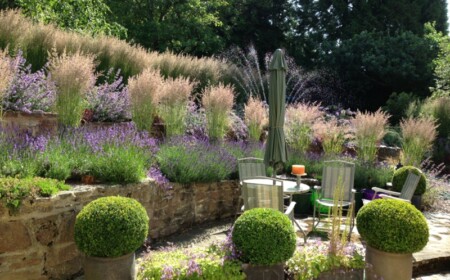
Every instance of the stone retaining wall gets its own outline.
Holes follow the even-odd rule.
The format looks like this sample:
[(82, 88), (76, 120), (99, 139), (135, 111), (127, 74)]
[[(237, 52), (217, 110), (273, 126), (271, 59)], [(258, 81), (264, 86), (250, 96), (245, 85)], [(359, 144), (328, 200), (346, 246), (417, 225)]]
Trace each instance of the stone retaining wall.
[(180, 231), (196, 224), (232, 216), (236, 211), (239, 194), (239, 188), (236, 181), (227, 181), (216, 183), (206, 183), (185, 185), (173, 184), (173, 189), (165, 192), (155, 185), (153, 181), (148, 180), (140, 184), (118, 185), (108, 186), (104, 185), (90, 186), (85, 185), (75, 186), (73, 190), (62, 192), (51, 198), (26, 199), (15, 214), (0, 203), (0, 280), (17, 280), (56, 279), (68, 279), (82, 269), (81, 257), (74, 243), (74, 223), (76, 215), (87, 203), (99, 197), (117, 195), (135, 198), (146, 208), (150, 221), (150, 228), (149, 237), (154, 238), (160, 238)]

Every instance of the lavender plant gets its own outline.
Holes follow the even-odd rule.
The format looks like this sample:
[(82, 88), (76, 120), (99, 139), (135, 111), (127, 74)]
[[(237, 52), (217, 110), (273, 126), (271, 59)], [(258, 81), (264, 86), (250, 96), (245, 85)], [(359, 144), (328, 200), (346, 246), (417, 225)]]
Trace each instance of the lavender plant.
[(25, 58), (23, 56), (20, 50), (13, 61), (13, 78), (9, 87), (7, 90), (3, 100), (3, 106), (4, 110), (17, 111), (28, 113), (35, 112), (51, 112), (54, 106), (56, 95), (56, 88), (54, 82), (47, 77), (44, 68), (33, 73), (31, 70), (31, 65), (27, 65)]
[(236, 158), (225, 149), (218, 143), (212, 144), (206, 139), (200, 139), (184, 136), (186, 137), (176, 137), (163, 144), (157, 154), (157, 160), (162, 172), (170, 181), (182, 183), (203, 182), (215, 182), (226, 179), (236, 170)]
[(123, 78), (119, 69), (115, 74), (112, 68), (111, 68), (106, 75), (107, 78), (112, 76), (112, 82), (108, 82), (108, 79), (102, 84), (96, 87), (87, 94), (87, 101), (93, 113), (92, 120), (102, 122), (119, 122), (131, 119), (131, 114), (129, 113), (130, 107), (130, 103), (128, 89), (123, 83)]

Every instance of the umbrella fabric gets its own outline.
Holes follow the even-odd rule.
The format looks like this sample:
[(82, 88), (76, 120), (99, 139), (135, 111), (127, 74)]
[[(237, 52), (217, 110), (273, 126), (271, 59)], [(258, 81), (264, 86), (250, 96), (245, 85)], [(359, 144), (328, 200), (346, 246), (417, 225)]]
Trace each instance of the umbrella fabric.
[(264, 159), (265, 164), (272, 166), (279, 162), (287, 162), (287, 154), (284, 131), (285, 106), (286, 84), (285, 78), (286, 72), (286, 64), (281, 50), (277, 49), (274, 53), (271, 61), (269, 67), (270, 74), (269, 85), (269, 130)]

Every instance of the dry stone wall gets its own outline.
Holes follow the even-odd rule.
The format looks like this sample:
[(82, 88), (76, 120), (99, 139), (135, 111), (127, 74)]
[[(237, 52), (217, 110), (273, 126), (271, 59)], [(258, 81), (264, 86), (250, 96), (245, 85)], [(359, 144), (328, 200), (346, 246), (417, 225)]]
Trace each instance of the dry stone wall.
[(26, 199), (18, 210), (14, 213), (0, 203), (0, 280), (69, 279), (82, 270), (82, 258), (74, 243), (74, 224), (77, 213), (89, 202), (99, 197), (117, 195), (135, 198), (146, 208), (150, 221), (149, 237), (156, 239), (178, 232), (193, 225), (234, 215), (237, 208), (239, 193), (238, 182), (232, 181), (192, 184), (187, 185), (173, 184), (173, 189), (168, 191), (162, 190), (149, 179), (139, 184), (119, 185), (97, 185), (93, 186), (83, 185), (74, 186), (72, 190), (62, 192), (50, 198)]

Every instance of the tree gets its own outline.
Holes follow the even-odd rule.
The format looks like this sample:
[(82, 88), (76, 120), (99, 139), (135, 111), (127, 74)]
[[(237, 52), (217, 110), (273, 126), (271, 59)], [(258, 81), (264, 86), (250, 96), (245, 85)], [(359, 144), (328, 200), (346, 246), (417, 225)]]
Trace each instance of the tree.
[(100, 34), (111, 35), (123, 38), (126, 38), (126, 29), (115, 22), (111, 22), (107, 20), (107, 16), (110, 10), (103, 0), (67, 0), (63, 1), (55, 0), (17, 0), (16, 3), (22, 10), (25, 15), (37, 21), (44, 23), (53, 23), (64, 29), (85, 33), (94, 34)]
[(134, 0), (130, 1), (112, 0), (105, 0), (113, 12), (112, 19), (118, 22), (127, 28), (129, 36), (131, 42), (137, 43), (152, 50), (163, 51), (169, 50), (178, 53), (186, 53), (196, 55), (209, 55), (222, 50), (225, 44), (225, 39), (219, 35), (219, 30), (223, 28), (223, 24), (219, 17), (219, 11), (229, 3), (224, 0)]

